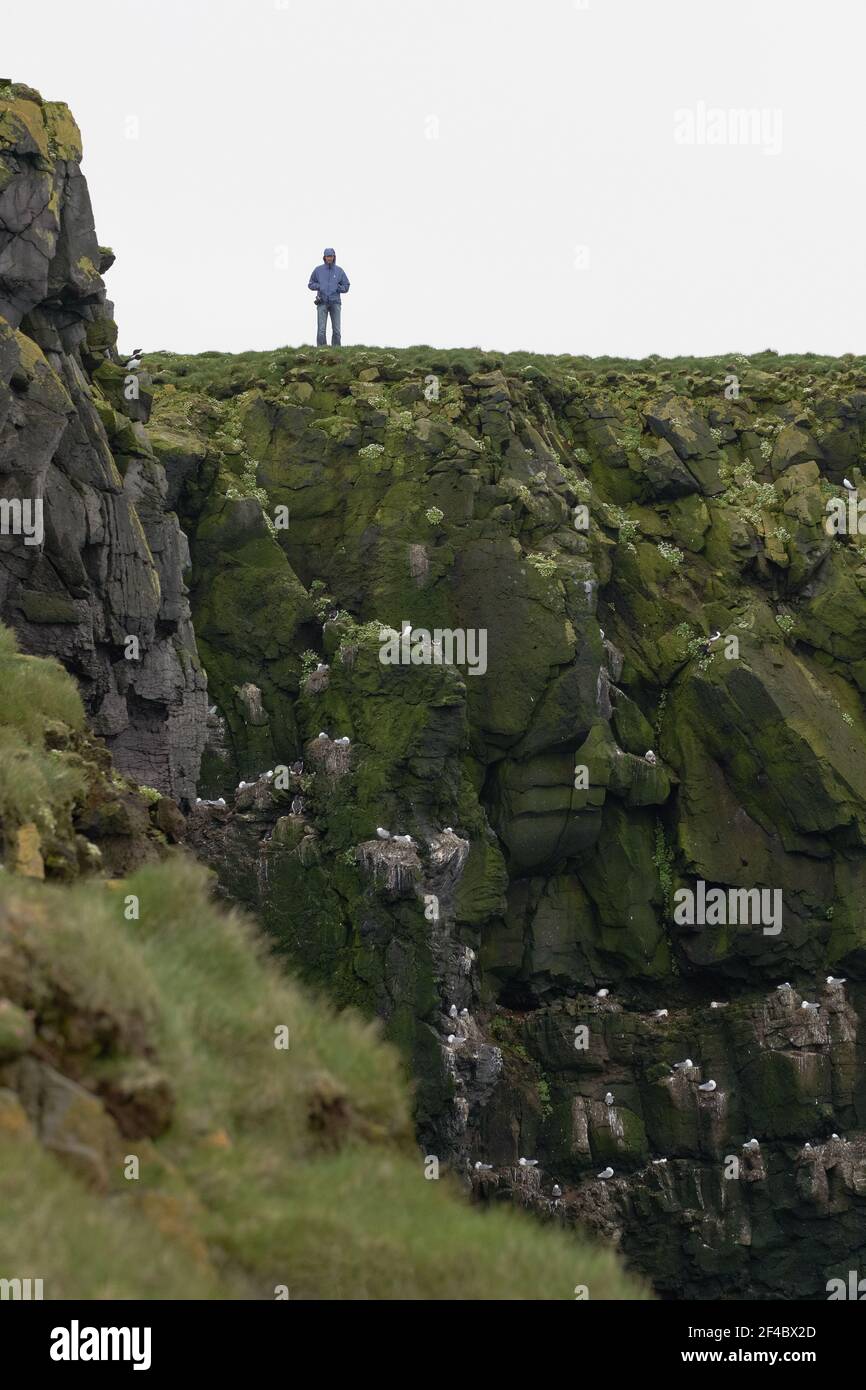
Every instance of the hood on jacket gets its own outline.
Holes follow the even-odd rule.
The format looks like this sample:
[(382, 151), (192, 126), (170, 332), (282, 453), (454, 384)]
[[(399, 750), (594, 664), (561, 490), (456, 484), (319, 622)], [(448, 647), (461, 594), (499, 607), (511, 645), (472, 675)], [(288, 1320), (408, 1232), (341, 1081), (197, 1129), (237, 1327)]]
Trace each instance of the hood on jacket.
[(323, 252), (323, 259), (328, 256), (333, 256), (336, 260), (334, 249), (330, 247), (326, 247)]

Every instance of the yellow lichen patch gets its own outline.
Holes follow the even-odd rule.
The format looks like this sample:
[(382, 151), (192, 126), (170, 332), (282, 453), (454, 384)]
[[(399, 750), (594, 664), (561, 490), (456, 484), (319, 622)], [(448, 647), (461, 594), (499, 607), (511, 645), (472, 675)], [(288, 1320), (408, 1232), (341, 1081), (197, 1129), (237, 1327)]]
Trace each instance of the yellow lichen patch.
[(36, 342), (20, 331), (14, 331), (20, 364), (29, 377), (33, 375), (37, 365), (43, 366), (47, 370), (51, 370), (40, 348)]
[[(64, 384), (45, 357), (36, 342), (20, 331), (15, 331), (14, 336), (21, 370), (30, 380), (39, 375), (42, 392), (50, 391), (52, 407), (60, 413), (66, 413), (72, 410), (72, 402)], [(43, 398), (48, 405), (48, 396), (43, 393)]]
[(49, 156), (48, 142), (40, 108), (33, 102), (19, 98), (0, 98), (0, 147), (20, 150), (30, 153), (37, 153), (48, 162)]
[(44, 102), (44, 119), (53, 153), (57, 158), (77, 162), (82, 159), (82, 138), (78, 127), (68, 107), (62, 102)]
[(186, 1194), (182, 1196), (166, 1193), (144, 1191), (136, 1194), (138, 1204), (148, 1222), (170, 1243), (176, 1243), (197, 1263), (204, 1268), (211, 1267), (207, 1246), (195, 1229), (194, 1223), (200, 1216), (200, 1206), (193, 1197)]
[(40, 835), (37, 826), (30, 821), (16, 829), (13, 853), (13, 870), (24, 877), (44, 879), (45, 875), (44, 861), (42, 856)]
[(0, 1093), (0, 1133), (7, 1136), (32, 1138), (33, 1134), (31, 1124), (23, 1107), (17, 1097), (12, 1091), (3, 1089)]
[(231, 1140), (227, 1132), (223, 1127), (201, 1138), (201, 1143), (203, 1147), (221, 1150), (227, 1150), (232, 1147)]

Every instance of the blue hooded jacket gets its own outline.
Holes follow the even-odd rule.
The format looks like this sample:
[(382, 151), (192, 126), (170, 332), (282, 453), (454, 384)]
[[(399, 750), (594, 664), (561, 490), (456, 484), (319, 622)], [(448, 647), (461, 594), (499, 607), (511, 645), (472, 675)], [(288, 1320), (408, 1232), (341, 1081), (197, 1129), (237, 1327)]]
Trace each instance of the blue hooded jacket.
[[(341, 293), (347, 292), (350, 287), (350, 283), (343, 269), (335, 263), (330, 267), (324, 262), (315, 268), (311, 275), (308, 288), (317, 292), (317, 298), (328, 304), (341, 303)], [(335, 255), (333, 248), (325, 248), (322, 256)]]

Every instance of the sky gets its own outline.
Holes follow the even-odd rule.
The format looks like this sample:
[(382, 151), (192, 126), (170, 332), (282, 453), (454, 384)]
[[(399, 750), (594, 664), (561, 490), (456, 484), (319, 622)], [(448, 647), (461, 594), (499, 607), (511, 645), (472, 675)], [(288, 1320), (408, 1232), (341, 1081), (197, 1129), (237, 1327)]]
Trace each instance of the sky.
[(118, 255), (106, 278), (124, 348), (243, 351), (314, 342), (315, 314), (306, 281), (329, 244), (352, 282), (343, 305), (343, 342), (631, 356), (762, 351), (863, 352), (866, 299), (864, 256), (863, 60), (866, 7), (835, 0), (532, 0), (109, 0), (41, 0), (5, 11), (3, 75), (69, 104), (79, 124), (98, 237)]

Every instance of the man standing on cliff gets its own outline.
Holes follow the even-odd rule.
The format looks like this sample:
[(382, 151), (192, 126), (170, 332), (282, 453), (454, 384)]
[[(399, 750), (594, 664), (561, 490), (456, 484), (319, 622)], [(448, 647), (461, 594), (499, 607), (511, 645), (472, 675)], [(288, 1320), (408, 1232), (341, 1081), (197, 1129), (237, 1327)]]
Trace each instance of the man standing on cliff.
[(311, 274), (308, 288), (316, 292), (315, 302), (318, 315), (317, 346), (325, 346), (328, 315), (330, 315), (332, 328), (332, 347), (341, 345), (340, 319), (341, 315), (341, 294), (349, 291), (350, 285), (345, 271), (335, 263), (335, 252), (333, 248), (325, 248), (323, 255), (323, 264), (317, 266)]

